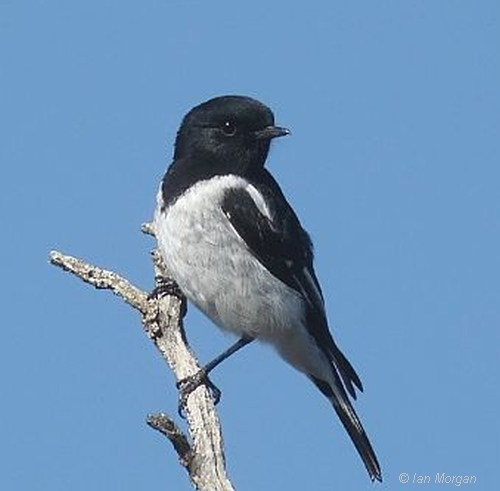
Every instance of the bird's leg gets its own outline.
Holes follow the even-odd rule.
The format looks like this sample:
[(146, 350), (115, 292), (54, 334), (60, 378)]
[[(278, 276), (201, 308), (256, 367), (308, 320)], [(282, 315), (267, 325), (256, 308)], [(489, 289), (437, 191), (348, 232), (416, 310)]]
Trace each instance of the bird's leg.
[(186, 315), (187, 309), (187, 305), (186, 298), (181, 290), (175, 281), (171, 279), (160, 276), (155, 277), (156, 285), (152, 292), (148, 295), (148, 299), (152, 299), (159, 298), (163, 296), (170, 295), (177, 297), (181, 301), (181, 305), (180, 314), (182, 319)]
[(254, 340), (255, 338), (248, 336), (243, 336), (238, 340), (226, 350), (203, 367), (202, 371), (207, 375), (215, 368), (226, 359)]
[(215, 406), (219, 402), (221, 395), (221, 391), (212, 383), (208, 377), (208, 374), (216, 367), (226, 359), (254, 340), (254, 338), (247, 336), (243, 336), (221, 354), (208, 363), (196, 373), (181, 380), (177, 383), (177, 387), (180, 393), (179, 398), (179, 413), (183, 418), (183, 409), (191, 392), (195, 390), (199, 385), (203, 384), (207, 386), (214, 400)]

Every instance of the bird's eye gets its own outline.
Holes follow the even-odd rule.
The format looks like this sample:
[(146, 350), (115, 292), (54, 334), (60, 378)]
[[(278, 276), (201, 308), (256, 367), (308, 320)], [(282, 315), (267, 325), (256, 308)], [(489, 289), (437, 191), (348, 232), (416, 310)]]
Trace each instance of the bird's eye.
[(235, 125), (231, 122), (229, 121), (227, 121), (223, 124), (222, 129), (223, 131), (226, 136), (233, 136), (235, 135), (237, 130)]

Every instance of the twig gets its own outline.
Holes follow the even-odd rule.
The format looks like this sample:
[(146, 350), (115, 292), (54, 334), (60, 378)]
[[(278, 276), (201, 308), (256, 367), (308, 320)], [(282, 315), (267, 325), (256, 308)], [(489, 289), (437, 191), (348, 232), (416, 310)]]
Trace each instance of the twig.
[(146, 422), (151, 428), (161, 433), (169, 439), (177, 453), (180, 461), (184, 467), (189, 468), (192, 458), (192, 448), (186, 436), (169, 416), (163, 413), (158, 414), (152, 414), (147, 417)]
[(144, 314), (149, 310), (147, 294), (116, 273), (98, 267), (77, 258), (63, 254), (57, 251), (50, 251), (50, 263), (66, 271), (75, 275), (87, 283), (98, 289), (108, 289), (123, 299), (127, 303)]

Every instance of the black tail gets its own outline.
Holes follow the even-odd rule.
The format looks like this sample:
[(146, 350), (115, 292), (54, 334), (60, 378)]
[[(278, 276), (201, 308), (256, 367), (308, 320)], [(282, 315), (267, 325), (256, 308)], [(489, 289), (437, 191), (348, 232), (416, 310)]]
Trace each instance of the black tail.
[(333, 388), (326, 382), (311, 376), (311, 379), (319, 389), (330, 401), (356, 448), (363, 461), (372, 481), (377, 480), (381, 482), (382, 478), (381, 469), (374, 451), (363, 427), (354, 409), (349, 400), (346, 392), (335, 369), (335, 383)]
[(332, 345), (329, 351), (332, 360), (335, 367), (338, 371), (341, 377), (345, 387), (351, 396), (356, 399), (355, 387), (359, 389), (362, 393), (363, 389), (361, 381), (356, 372), (350, 363), (340, 350), (332, 339)]

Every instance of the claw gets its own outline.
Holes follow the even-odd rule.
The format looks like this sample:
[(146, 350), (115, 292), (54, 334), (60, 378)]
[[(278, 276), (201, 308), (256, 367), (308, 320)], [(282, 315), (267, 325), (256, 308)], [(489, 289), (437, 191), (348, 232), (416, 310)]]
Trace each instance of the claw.
[(215, 405), (219, 403), (221, 396), (221, 391), (209, 378), (204, 369), (200, 369), (198, 372), (179, 381), (176, 385), (179, 390), (179, 396), (178, 413), (184, 420), (186, 417), (184, 410), (185, 407), (190, 394), (202, 384), (206, 386), (210, 393)]
[(181, 315), (182, 319), (186, 314), (187, 310), (187, 304), (186, 299), (184, 295), (179, 287), (175, 281), (159, 276), (156, 279), (156, 286), (148, 296), (149, 300), (161, 298), (162, 296), (171, 295), (177, 297), (181, 302)]

